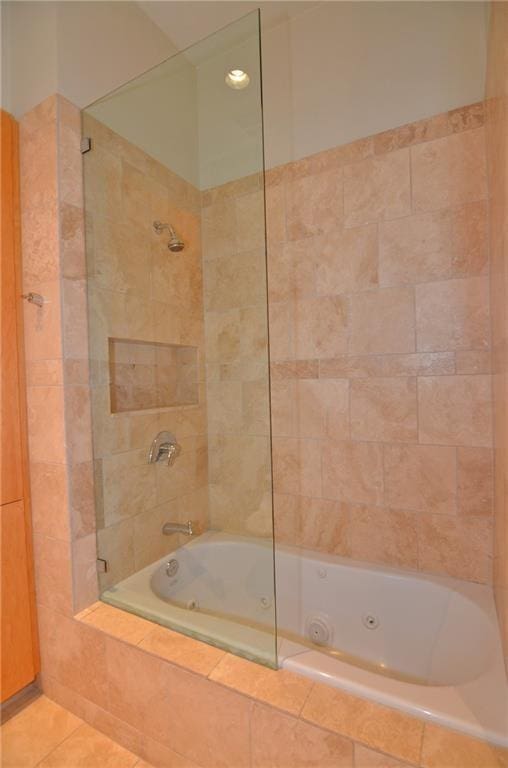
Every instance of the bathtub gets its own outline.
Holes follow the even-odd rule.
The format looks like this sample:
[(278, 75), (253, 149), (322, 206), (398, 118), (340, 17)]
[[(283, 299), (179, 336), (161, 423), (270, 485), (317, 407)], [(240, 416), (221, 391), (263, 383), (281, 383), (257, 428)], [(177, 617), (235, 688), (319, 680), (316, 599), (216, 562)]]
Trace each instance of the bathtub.
[(422, 575), (279, 545), (276, 552), (277, 640), (274, 632), (275, 612), (271, 542), (209, 531), (106, 591), (101, 598), (107, 602), (222, 647), (273, 665), (277, 658), (279, 666), (327, 684), (508, 748), (508, 691), (492, 590), (487, 587), (447, 578)]

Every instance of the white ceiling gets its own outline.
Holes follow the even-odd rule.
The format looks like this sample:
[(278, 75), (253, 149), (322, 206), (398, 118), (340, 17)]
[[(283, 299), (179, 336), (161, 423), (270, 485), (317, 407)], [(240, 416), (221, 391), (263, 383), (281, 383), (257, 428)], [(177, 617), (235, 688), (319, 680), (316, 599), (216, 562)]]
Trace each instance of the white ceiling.
[(275, 0), (267, 2), (251, 2), (247, 0), (140, 0), (137, 4), (146, 14), (168, 37), (174, 44), (178, 50), (182, 50), (234, 21), (257, 8), (261, 9), (262, 26), (266, 29), (274, 26), (319, 4), (315, 1), (301, 0)]

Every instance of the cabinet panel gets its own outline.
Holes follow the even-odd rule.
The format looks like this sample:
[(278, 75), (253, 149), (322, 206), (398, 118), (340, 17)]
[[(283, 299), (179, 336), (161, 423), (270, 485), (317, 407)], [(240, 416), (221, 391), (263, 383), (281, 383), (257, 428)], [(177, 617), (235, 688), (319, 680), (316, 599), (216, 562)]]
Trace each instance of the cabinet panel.
[(0, 169), (1, 173), (0, 286), (0, 498), (1, 587), (0, 598), (1, 628), (1, 701), (5, 700), (33, 681), (39, 669), (38, 643), (33, 576), (33, 565), (27, 444), (26, 405), (26, 390), (24, 366), (19, 206), (19, 175), (18, 130), (16, 121), (0, 109)]
[(18, 315), (20, 311), (19, 258), (19, 208), (17, 126), (10, 116), (1, 112), (1, 138), (0, 161), (1, 192), (0, 281), (0, 321), (1, 325), (0, 356), (0, 432), (1, 436), (0, 453), (1, 478), (0, 483), (0, 505), (23, 498), (23, 459), (21, 435), (19, 363), (19, 328)]
[(30, 568), (27, 552), (26, 529), (23, 501), (1, 506), (0, 511), (1, 559), (1, 698), (2, 702), (34, 680), (37, 671), (34, 660), (34, 640), (32, 632)]

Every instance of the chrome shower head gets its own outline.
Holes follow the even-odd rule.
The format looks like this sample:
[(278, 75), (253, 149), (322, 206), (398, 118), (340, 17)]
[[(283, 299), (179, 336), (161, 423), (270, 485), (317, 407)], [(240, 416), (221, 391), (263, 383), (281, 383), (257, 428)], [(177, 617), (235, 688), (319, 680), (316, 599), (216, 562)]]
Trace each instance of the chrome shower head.
[(179, 238), (174, 229), (170, 224), (158, 221), (154, 221), (153, 226), (155, 231), (159, 236), (163, 231), (168, 230), (170, 238), (168, 243), (168, 247), (171, 252), (181, 252), (184, 248), (184, 242)]
[(168, 247), (171, 252), (179, 252), (184, 249), (184, 245), (183, 241), (178, 238), (174, 233), (170, 238), (168, 243)]

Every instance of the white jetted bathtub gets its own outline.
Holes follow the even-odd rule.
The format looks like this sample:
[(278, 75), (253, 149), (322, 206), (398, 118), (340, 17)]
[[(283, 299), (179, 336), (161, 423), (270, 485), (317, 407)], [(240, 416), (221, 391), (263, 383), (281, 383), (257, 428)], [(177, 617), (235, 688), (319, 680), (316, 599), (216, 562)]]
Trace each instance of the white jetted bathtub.
[[(278, 662), (282, 667), (361, 696), (415, 714), (506, 747), (508, 743), (508, 692), (492, 590), (486, 587), (447, 578), (425, 576), (280, 545), (276, 554)], [(211, 532), (199, 537), (102, 594), (104, 600), (226, 648), (234, 647), (249, 656), (273, 663), (275, 657), (272, 549), (271, 542)]]

